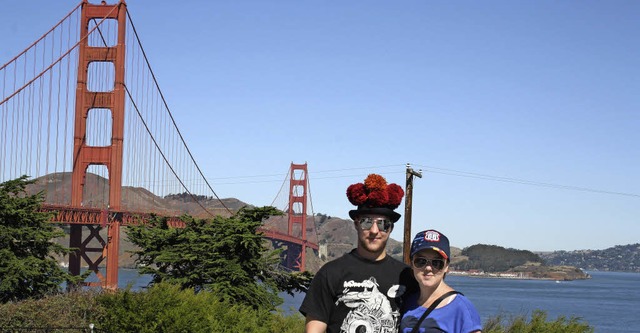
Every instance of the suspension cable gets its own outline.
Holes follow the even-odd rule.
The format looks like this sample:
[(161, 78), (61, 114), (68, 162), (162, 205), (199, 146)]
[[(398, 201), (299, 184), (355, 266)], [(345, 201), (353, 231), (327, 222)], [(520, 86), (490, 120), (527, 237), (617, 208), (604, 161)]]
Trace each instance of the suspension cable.
[(127, 10), (127, 16), (131, 25), (144, 59), (146, 63), (151, 75), (154, 82), (157, 88), (163, 103), (172, 122), (186, 150), (194, 164), (200, 175), (205, 182), (208, 187), (222, 205), (229, 213), (233, 215), (233, 213), (224, 203), (213, 189), (206, 178), (195, 160), (182, 135), (178, 127), (166, 101), (157, 81), (154, 73), (151, 67), (145, 51), (142, 45), (134, 24)]

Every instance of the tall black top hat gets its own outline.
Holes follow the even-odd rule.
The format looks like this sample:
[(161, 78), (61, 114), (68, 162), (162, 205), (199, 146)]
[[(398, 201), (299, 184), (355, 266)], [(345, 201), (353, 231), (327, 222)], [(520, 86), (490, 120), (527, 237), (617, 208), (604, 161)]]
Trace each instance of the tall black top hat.
[(358, 183), (350, 185), (346, 192), (348, 199), (352, 204), (357, 206), (357, 209), (349, 211), (350, 217), (355, 220), (359, 215), (370, 214), (385, 215), (395, 222), (399, 219), (401, 215), (394, 211), (400, 204), (404, 195), (403, 189), (397, 184), (388, 184), (385, 178), (376, 174), (370, 174), (363, 183)]

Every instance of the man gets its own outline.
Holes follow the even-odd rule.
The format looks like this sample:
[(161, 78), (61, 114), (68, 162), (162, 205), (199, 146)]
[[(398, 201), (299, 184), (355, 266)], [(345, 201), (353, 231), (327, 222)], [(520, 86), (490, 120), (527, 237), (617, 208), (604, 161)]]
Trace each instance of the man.
[(315, 276), (299, 310), (306, 318), (306, 333), (367, 332), (397, 333), (400, 321), (403, 297), (408, 294), (407, 289), (417, 290), (417, 285), (408, 266), (386, 254), (386, 245), (395, 222), (401, 217), (395, 210), (399, 205), (404, 194), (402, 188), (396, 184), (388, 184), (381, 175), (371, 174), (361, 183), (351, 185), (347, 190), (347, 198), (358, 208), (349, 212), (350, 217), (354, 220), (354, 226), (358, 236), (358, 244), (354, 250), (324, 265)]

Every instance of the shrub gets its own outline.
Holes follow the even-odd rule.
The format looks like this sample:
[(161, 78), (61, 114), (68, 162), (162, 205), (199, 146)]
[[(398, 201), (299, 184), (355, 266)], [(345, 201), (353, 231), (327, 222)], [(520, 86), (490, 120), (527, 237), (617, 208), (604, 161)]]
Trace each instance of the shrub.
[[(26, 328), (47, 328), (46, 332), (56, 332), (55, 328), (86, 328), (93, 322), (97, 332), (246, 332), (267, 333), (274, 332), (295, 333), (304, 331), (304, 318), (297, 313), (287, 316), (280, 311), (269, 311), (265, 309), (258, 309), (237, 303), (233, 304), (222, 300), (215, 293), (207, 292), (195, 293), (193, 289), (182, 289), (178, 286), (166, 283), (159, 283), (146, 290), (140, 291), (122, 290), (111, 292), (82, 291), (49, 296), (38, 300), (30, 300), (0, 304), (0, 331), (22, 331)], [(547, 321), (547, 314), (541, 310), (535, 310), (528, 321), (525, 315), (507, 318), (502, 315), (490, 318), (484, 324), (483, 333), (593, 333), (594, 329), (577, 318), (559, 317), (552, 321)], [(63, 333), (70, 330), (58, 330)]]
[(178, 286), (165, 283), (158, 283), (144, 292), (120, 291), (116, 293), (106, 293), (99, 296), (100, 304), (109, 311), (96, 322), (96, 327), (111, 332), (265, 332), (300, 332), (304, 330), (304, 320), (301, 315), (285, 317), (279, 312), (272, 312), (265, 309), (254, 309), (248, 306), (239, 304), (231, 304), (222, 300), (213, 292), (203, 292), (195, 293), (193, 289), (182, 289)]
[(0, 331), (23, 331), (36, 328), (40, 331), (55, 332), (70, 332), (69, 328), (80, 329), (87, 329), (90, 323), (95, 324), (95, 332), (255, 332), (259, 333), (278, 332), (292, 333), (304, 331), (304, 318), (298, 314), (286, 316), (280, 311), (257, 310), (245, 305), (228, 303), (219, 299), (216, 294), (209, 292), (196, 293), (191, 289), (181, 290), (179, 286), (166, 283), (160, 283), (146, 290), (142, 291), (121, 290), (113, 292), (82, 291), (45, 297), (38, 300), (28, 300), (0, 305)]
[(547, 321), (547, 313), (541, 310), (534, 310), (528, 323), (525, 316), (512, 317), (508, 319), (501, 315), (491, 318), (484, 324), (483, 333), (534, 333), (538, 332), (551, 333), (593, 333), (594, 329), (576, 317), (567, 318), (562, 316), (558, 317), (555, 321)]
[(87, 328), (92, 321), (96, 316), (100, 316), (107, 310), (99, 305), (95, 296), (98, 293), (94, 291), (82, 291), (62, 294), (51, 295), (37, 300), (33, 299), (26, 300), (19, 302), (11, 302), (0, 305), (0, 331), (12, 328), (45, 327), (78, 327)]

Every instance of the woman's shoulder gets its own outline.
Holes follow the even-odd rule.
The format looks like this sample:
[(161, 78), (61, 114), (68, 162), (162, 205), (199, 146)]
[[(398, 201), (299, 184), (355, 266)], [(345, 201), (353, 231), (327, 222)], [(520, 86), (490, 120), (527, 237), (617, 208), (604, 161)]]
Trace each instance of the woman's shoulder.
[(459, 293), (454, 296), (456, 297), (452, 299), (451, 303), (456, 302), (464, 304), (468, 304), (473, 306), (472, 302), (470, 301), (468, 297), (466, 297), (463, 293)]
[(475, 307), (471, 301), (463, 294), (457, 294), (455, 298), (451, 302), (454, 306), (463, 310), (468, 313), (474, 314), (475, 315), (478, 313)]

